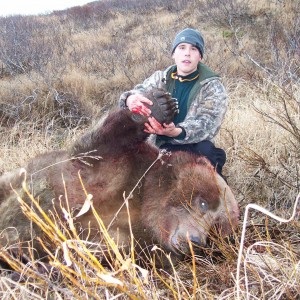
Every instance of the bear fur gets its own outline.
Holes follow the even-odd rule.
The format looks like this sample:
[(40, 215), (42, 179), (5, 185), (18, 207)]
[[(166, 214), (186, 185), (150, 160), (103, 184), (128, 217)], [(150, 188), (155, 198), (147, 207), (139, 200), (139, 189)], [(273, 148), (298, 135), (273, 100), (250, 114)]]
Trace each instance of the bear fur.
[[(78, 212), (84, 204), (86, 197), (78, 173), (87, 192), (93, 196), (93, 205), (107, 227), (109, 225), (109, 234), (120, 244), (128, 245), (130, 235), (127, 210), (124, 204), (124, 195), (128, 196), (140, 179), (141, 181), (128, 201), (133, 234), (137, 242), (149, 245), (157, 243), (164, 249), (175, 254), (189, 252), (188, 240), (197, 245), (205, 246), (210, 229), (214, 226), (221, 228), (224, 235), (231, 232), (233, 227), (237, 225), (239, 212), (237, 203), (229, 187), (204, 157), (185, 152), (161, 153), (158, 148), (146, 141), (149, 135), (143, 130), (147, 118), (125, 109), (119, 109), (111, 113), (102, 121), (76, 141), (69, 150), (53, 151), (33, 158), (25, 168), (27, 172), (26, 180), (34, 196), (39, 202), (44, 211), (48, 213), (55, 208), (61, 214), (61, 203), (66, 203), (66, 196), (71, 212)], [(24, 176), (19, 170), (0, 176), (0, 244), (5, 245), (33, 240), (44, 235), (39, 226), (30, 226), (30, 222), (21, 210), (15, 193), (12, 188), (22, 191), (21, 186)], [(79, 230), (90, 228), (98, 228), (98, 224), (91, 210), (74, 220)], [(89, 233), (89, 239), (95, 241), (97, 234)], [(145, 173), (152, 163), (154, 165)]]

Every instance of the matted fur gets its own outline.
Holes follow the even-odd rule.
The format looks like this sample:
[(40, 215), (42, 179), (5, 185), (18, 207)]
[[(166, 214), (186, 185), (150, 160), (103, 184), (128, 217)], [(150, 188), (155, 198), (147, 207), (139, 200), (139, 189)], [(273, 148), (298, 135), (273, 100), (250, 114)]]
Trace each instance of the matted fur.
[[(52, 199), (57, 211), (61, 213), (59, 199), (64, 203), (66, 194), (71, 211), (78, 211), (84, 203), (85, 195), (78, 176), (79, 171), (87, 193), (93, 194), (93, 205), (107, 226), (115, 218), (115, 220), (110, 227), (109, 232), (119, 243), (128, 244), (129, 240), (128, 216), (125, 206), (119, 211), (116, 219), (115, 215), (124, 202), (123, 194), (128, 195), (141, 177), (159, 155), (159, 149), (147, 142), (148, 134), (144, 132), (145, 117), (134, 114), (128, 110), (118, 110), (109, 114), (106, 119), (98, 124), (76, 141), (69, 150), (55, 151), (33, 158), (25, 168), (28, 174), (27, 179), (32, 188), (34, 196), (39, 199), (41, 206), (47, 211), (52, 209)], [(231, 232), (231, 225), (236, 225), (238, 217), (238, 206), (230, 189), (205, 158), (184, 152), (178, 152), (161, 156), (146, 175), (138, 189), (134, 192), (129, 204), (133, 232), (136, 239), (147, 244), (159, 243), (163, 248), (176, 253), (189, 251), (187, 238), (196, 244), (205, 245), (208, 233), (211, 227), (217, 224), (226, 233)], [(0, 178), (0, 231), (5, 232), (0, 239), (2, 245), (34, 239), (42, 234), (41, 230), (35, 226), (30, 230), (29, 220), (22, 214), (16, 197), (9, 185), (19, 190), (22, 178), (17, 170)], [(79, 228), (98, 227), (91, 210), (75, 220)], [(95, 239), (96, 235), (90, 234), (89, 239)], [(5, 231), (6, 227), (13, 227), (13, 230)]]

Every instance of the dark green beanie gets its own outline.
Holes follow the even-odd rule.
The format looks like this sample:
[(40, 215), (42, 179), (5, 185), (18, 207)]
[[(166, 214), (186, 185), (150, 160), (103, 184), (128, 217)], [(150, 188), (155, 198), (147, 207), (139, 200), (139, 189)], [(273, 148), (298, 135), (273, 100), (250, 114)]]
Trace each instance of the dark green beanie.
[(190, 28), (186, 28), (177, 34), (172, 45), (172, 55), (175, 50), (176, 47), (181, 43), (187, 43), (191, 44), (196, 47), (197, 47), (201, 55), (202, 58), (204, 54), (204, 40), (200, 32), (196, 30)]

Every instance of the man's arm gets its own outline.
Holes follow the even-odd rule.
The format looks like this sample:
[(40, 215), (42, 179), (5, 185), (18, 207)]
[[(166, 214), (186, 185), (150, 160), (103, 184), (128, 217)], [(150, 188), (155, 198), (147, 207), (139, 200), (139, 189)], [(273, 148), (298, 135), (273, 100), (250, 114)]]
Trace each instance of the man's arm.
[(223, 85), (219, 79), (214, 79), (203, 86), (200, 93), (192, 104), (188, 112), (185, 120), (177, 125), (177, 127), (182, 127), (185, 131), (185, 139), (178, 139), (174, 138), (171, 142), (174, 144), (196, 143), (206, 139), (211, 140), (215, 137), (219, 130), (224, 119), (227, 108), (228, 101), (225, 89)]

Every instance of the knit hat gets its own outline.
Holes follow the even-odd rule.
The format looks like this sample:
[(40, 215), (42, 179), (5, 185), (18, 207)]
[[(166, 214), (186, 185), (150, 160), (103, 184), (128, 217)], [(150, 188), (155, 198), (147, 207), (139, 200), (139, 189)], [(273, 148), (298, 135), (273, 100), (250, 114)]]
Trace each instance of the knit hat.
[(187, 43), (191, 44), (196, 47), (197, 47), (201, 55), (201, 57), (203, 57), (204, 51), (204, 40), (200, 32), (196, 30), (190, 28), (186, 28), (177, 34), (172, 45), (172, 55), (174, 52), (176, 47), (181, 43)]

